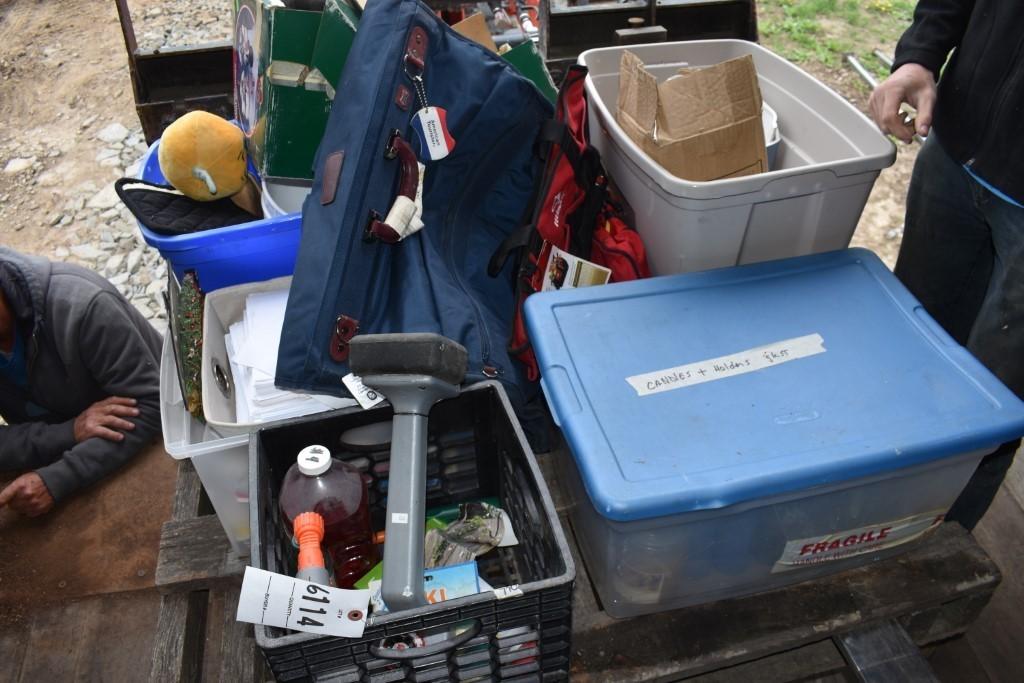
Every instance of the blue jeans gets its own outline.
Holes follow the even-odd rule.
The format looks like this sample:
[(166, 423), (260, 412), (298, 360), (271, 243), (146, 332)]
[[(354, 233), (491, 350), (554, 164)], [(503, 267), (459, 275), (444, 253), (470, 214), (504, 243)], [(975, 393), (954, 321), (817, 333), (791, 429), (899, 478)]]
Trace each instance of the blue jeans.
[[(1019, 397), (1024, 398), (1024, 210), (992, 194), (947, 155), (933, 131), (917, 157), (908, 193), (904, 236), (895, 270), (896, 275), (921, 302), (926, 310)], [(991, 503), (1020, 443), (1020, 439), (1003, 445), (983, 461), (947, 517), (971, 530)]]

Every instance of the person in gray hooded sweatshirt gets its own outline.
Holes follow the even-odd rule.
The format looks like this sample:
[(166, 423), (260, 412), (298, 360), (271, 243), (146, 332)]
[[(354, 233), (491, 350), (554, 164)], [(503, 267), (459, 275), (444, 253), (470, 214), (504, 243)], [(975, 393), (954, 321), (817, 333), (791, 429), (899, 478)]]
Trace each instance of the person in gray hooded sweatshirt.
[(41, 515), (73, 493), (107, 475), (131, 459), (160, 432), (159, 383), (160, 335), (110, 283), (95, 273), (75, 265), (59, 263), (0, 247), (0, 413), (7, 425), (0, 425), (0, 471), (25, 472), (0, 490), (0, 505), (30, 516)]

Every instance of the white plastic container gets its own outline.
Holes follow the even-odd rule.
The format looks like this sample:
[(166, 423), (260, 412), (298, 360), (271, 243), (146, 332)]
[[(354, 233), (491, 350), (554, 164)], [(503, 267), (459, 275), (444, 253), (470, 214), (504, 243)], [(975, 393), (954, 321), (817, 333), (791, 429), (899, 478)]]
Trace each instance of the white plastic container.
[[(654, 275), (694, 271), (841, 249), (848, 245), (879, 170), (894, 163), (896, 147), (855, 107), (804, 71), (755, 43), (739, 40), (710, 40), (590, 49), (579, 56), (579, 63), (588, 67), (587, 89), (591, 141), (601, 154), (606, 169), (634, 211), (636, 227), (644, 241)], [(767, 173), (709, 182), (686, 181), (668, 173), (631, 141), (615, 120), (621, 52), (627, 49), (638, 55), (652, 74), (662, 81), (684, 66), (706, 66), (747, 54), (753, 57), (763, 98), (783, 123), (773, 169)]]
[(206, 492), (235, 553), (242, 557), (248, 557), (250, 552), (248, 455), (249, 437), (247, 430), (215, 429), (196, 420), (186, 411), (181, 394), (170, 337), (166, 334), (162, 353), (160, 383), (162, 428), (165, 450), (175, 459), (191, 459)]
[(571, 516), (581, 552), (605, 610), (614, 617), (626, 617), (754, 593), (844, 570), (904, 551), (940, 522), (985, 454), (1024, 432), (1024, 404), (936, 324), (876, 256), (859, 248), (747, 266), (531, 295), (525, 303), (526, 322), (542, 373), (542, 387), (571, 452), (561, 456), (561, 471), (571, 493)]
[[(242, 284), (224, 288), (209, 293), (205, 298), (203, 319), (202, 382), (202, 395), (204, 415), (208, 424), (217, 430), (238, 431), (247, 431), (259, 425), (260, 421), (238, 421), (233, 382), (225, 341), (225, 335), (232, 324), (243, 319), (248, 294), (285, 290), (290, 286), (291, 276), (264, 281)], [(305, 401), (277, 412), (273, 419), (283, 419), (355, 405), (354, 400), (322, 395), (317, 397), (317, 401)]]
[(311, 184), (298, 182), (294, 183), (285, 183), (277, 181), (268, 181), (264, 178), (261, 182), (261, 206), (263, 210), (265, 219), (301, 212), (303, 203), (311, 190)]
[(781, 137), (777, 113), (766, 103), (762, 103), (762, 122), (764, 130), (764, 136), (768, 161), (768, 169), (775, 170), (777, 161), (778, 151), (781, 141)]

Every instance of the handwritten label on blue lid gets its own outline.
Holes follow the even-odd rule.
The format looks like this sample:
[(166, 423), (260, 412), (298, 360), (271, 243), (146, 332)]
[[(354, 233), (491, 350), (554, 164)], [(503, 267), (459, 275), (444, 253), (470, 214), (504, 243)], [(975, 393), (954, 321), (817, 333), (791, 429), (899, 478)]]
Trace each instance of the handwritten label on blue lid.
[(728, 355), (629, 377), (625, 379), (641, 397), (734, 376), (762, 369), (826, 352), (821, 334), (811, 334), (758, 347)]

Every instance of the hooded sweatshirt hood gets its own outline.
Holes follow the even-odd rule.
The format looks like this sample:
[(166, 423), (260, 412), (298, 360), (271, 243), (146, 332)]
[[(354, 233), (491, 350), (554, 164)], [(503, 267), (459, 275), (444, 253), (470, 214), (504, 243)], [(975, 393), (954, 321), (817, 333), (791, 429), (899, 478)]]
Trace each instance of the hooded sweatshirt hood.
[(0, 245), (0, 287), (18, 325), (19, 331), (27, 343), (44, 323), (46, 295), (48, 291), (51, 272), (51, 264), (47, 259), (37, 256), (22, 254)]

